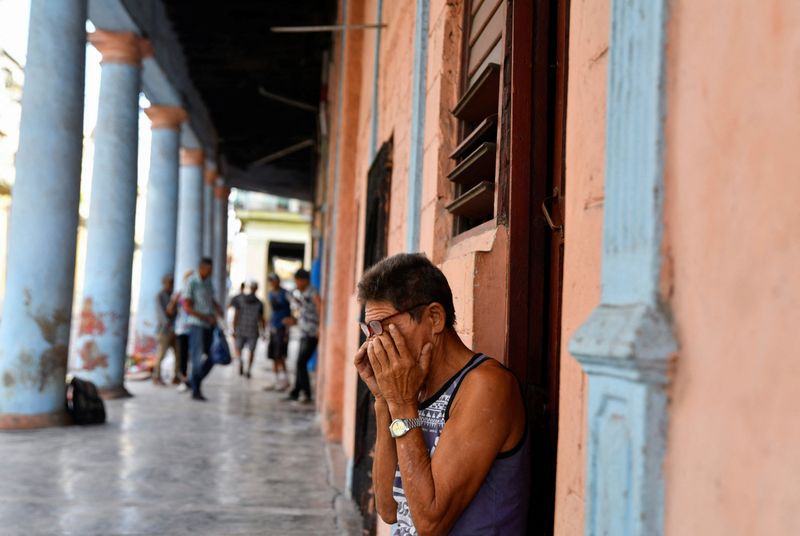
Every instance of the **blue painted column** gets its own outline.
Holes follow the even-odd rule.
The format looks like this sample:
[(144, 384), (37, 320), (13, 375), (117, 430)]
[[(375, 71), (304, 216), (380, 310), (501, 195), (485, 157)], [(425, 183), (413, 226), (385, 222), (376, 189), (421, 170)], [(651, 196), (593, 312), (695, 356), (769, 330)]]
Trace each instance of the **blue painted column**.
[(142, 264), (133, 348), (133, 358), (142, 365), (149, 367), (157, 354), (158, 345), (156, 297), (162, 287), (162, 281), (165, 276), (173, 276), (175, 271), (177, 231), (179, 152), (180, 146), (180, 125), (186, 118), (186, 113), (181, 107), (165, 106), (152, 106), (144, 111), (152, 122), (152, 135), (149, 177), (147, 189), (144, 238), (141, 246)]
[(663, 137), (666, 0), (612, 0), (612, 12), (607, 117), (602, 286), (601, 303), (572, 337), (569, 347), (588, 375), (588, 445), (585, 535), (591, 536), (609, 535), (656, 536), (663, 535), (663, 484), (662, 469), (666, 440), (668, 367), (677, 350), (669, 315), (660, 300), (659, 285), (662, 264), (661, 251), (663, 194)]
[(213, 270), (212, 275), (215, 292), (215, 298), (220, 305), (225, 304), (227, 300), (227, 245), (228, 201), (230, 190), (224, 183), (223, 179), (219, 178), (214, 190), (213, 243)]
[(176, 288), (183, 289), (183, 276), (188, 270), (196, 271), (202, 256), (203, 206), (203, 170), (204, 158), (202, 149), (192, 149), (182, 148), (181, 153), (181, 164), (179, 172), (178, 230), (177, 237), (175, 279)]
[(89, 40), (102, 55), (102, 65), (90, 207), (87, 232), (87, 251), (79, 333), (75, 345), (77, 374), (95, 383), (103, 396), (109, 398), (129, 396), (123, 385), (126, 364), (131, 295), (131, 283), (137, 189), (138, 121), (142, 53), (147, 42), (132, 32), (110, 32), (101, 30), (90, 34)]
[(203, 246), (202, 253), (203, 257), (213, 257), (214, 225), (215, 206), (214, 205), (214, 191), (218, 174), (216, 170), (209, 166), (205, 171), (203, 191)]
[(6, 293), (0, 326), (0, 429), (37, 427), (65, 423), (64, 400), (74, 276), (81, 166), (84, 92), (86, 0), (31, 0), (29, 33), (20, 132), (8, 247)]

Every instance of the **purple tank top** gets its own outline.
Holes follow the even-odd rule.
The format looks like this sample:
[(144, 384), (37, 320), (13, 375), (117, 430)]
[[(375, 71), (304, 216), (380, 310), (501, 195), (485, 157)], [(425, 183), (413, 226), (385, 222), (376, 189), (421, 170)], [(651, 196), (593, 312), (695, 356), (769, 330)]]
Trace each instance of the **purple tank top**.
[[(529, 490), (529, 442), (527, 427), (522, 438), (512, 450), (498, 454), (486, 478), (473, 499), (462, 513), (449, 534), (456, 536), (481, 535), (525, 535)], [(478, 366), (492, 358), (477, 353), (463, 369), (450, 379), (438, 392), (420, 405), (419, 416), (424, 420), (421, 429), (432, 459), (440, 436), (448, 419), (450, 406), (464, 377)], [(393, 495), (397, 505), (397, 522), (393, 529), (392, 536), (416, 536), (417, 532), (412, 521), (413, 516), (406, 499), (398, 466), (394, 479)]]

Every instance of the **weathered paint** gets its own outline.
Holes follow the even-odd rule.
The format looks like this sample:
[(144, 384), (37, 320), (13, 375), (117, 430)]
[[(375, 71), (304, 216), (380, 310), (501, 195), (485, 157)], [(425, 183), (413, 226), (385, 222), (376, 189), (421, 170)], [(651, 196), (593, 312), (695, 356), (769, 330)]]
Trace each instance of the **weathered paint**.
[[(91, 381), (103, 392), (111, 396), (126, 396), (123, 385), (127, 356), (137, 183), (139, 93), (141, 76), (140, 51), (141, 39), (132, 34), (119, 34), (99, 31), (89, 37), (103, 55), (97, 124), (95, 131), (95, 148), (83, 292), (84, 306), (90, 305), (93, 322), (103, 326), (103, 330), (81, 331), (76, 340), (76, 374)], [(90, 360), (83, 363), (84, 355)]]
[(183, 148), (181, 152), (181, 164), (179, 169), (178, 220), (176, 251), (175, 284), (178, 289), (182, 283), (184, 273), (190, 270), (195, 271), (201, 258), (202, 248), (203, 182), (203, 156), (200, 150)]
[[(336, 115), (337, 119), (334, 136), (332, 179), (333, 186), (331, 194), (330, 236), (335, 236), (337, 227), (337, 216), (339, 209), (339, 184), (341, 173), (341, 163), (342, 117), (344, 105), (343, 93), (344, 89), (346, 46), (348, 33), (346, 29), (339, 34), (339, 44), (340, 50), (338, 66), (336, 97), (338, 101)], [(328, 251), (325, 274), (326, 288), (330, 288), (336, 269), (336, 248), (331, 247)], [(329, 325), (333, 309), (333, 300), (327, 300), (325, 304), (325, 312), (323, 319), (325, 325)], [(341, 20), (346, 25), (348, 20), (348, 0), (341, 0)]]
[(144, 236), (141, 248), (142, 262), (133, 350), (134, 359), (148, 364), (155, 358), (157, 349), (157, 308), (156, 297), (162, 286), (162, 281), (165, 276), (174, 274), (177, 236), (179, 145), (180, 125), (186, 113), (180, 108), (154, 106), (146, 111), (152, 122), (150, 167), (147, 188)]
[(427, 80), (429, 8), (429, 0), (417, 0), (416, 5), (414, 40), (414, 49), (412, 93), (412, 106), (408, 190), (408, 221), (406, 229), (406, 250), (413, 253), (419, 249), (420, 205), (421, 203), (424, 141), (426, 117), (425, 116)]
[(74, 275), (82, 142), (84, 86), (86, 1), (31, 0), (30, 24), (19, 144), (9, 238), (7, 285), (0, 332), (0, 428), (24, 428), (64, 423), (65, 379)]
[(211, 258), (213, 254), (213, 243), (214, 237), (213, 233), (214, 225), (214, 191), (217, 175), (217, 171), (212, 166), (207, 165), (204, 178), (203, 195), (203, 228), (202, 251), (202, 256)]
[[(365, 134), (363, 138), (358, 135), (369, 124), (362, 117), (360, 112), (362, 97), (367, 98), (364, 85), (369, 80), (363, 71), (370, 64), (367, 60), (369, 48), (365, 46), (366, 35), (364, 31), (353, 30), (342, 34), (342, 46), (347, 52), (341, 80), (337, 81), (341, 91), (337, 96), (341, 105), (341, 120), (337, 122), (337, 146), (340, 153), (336, 183), (336, 194), (342, 205), (332, 211), (331, 237), (338, 237), (339, 245), (330, 257), (336, 268), (329, 271), (332, 285), (324, 303), (333, 305), (328, 311), (325, 322), (331, 329), (330, 333), (338, 332), (340, 337), (330, 337), (326, 340), (325, 353), (320, 361), (320, 396), (326, 403), (321, 409), (326, 417), (323, 421), (323, 431), (329, 440), (341, 440), (343, 404), (342, 393), (345, 373), (346, 347), (350, 333), (358, 328), (353, 324), (347, 325), (348, 308), (338, 305), (347, 303), (356, 261), (356, 242), (353, 238), (353, 230), (357, 224), (357, 212), (351, 209), (356, 193), (356, 178), (360, 173), (357, 160), (349, 156), (361, 151), (368, 153), (369, 136)], [(348, 3), (345, 20), (352, 24), (365, 20), (365, 1), (361, 0), (353, 0)]]
[(669, 535), (800, 535), (800, 412), (800, 277), (800, 208), (800, 3), (793, 1), (735, 2), (724, 6), (709, 0), (674, 0), (670, 2), (666, 85), (668, 108), (665, 130), (665, 260), (669, 266), (661, 289), (674, 317), (681, 353), (670, 386), (670, 416), (665, 468), (665, 532)]
[(564, 204), (566, 237), (564, 247), (559, 388), (559, 415), (555, 496), (556, 502), (554, 534), (561, 536), (578, 536), (584, 534), (586, 447), (587, 441), (586, 410), (587, 400), (586, 375), (581, 366), (568, 350), (569, 340), (600, 300), (601, 275), (605, 131), (605, 114), (610, 16), (610, 1), (573, 3), (570, 15), (568, 92), (567, 97), (567, 123), (565, 135), (566, 184)]
[(663, 534), (663, 486), (662, 467), (666, 438), (666, 386), (669, 361), (678, 348), (658, 294), (662, 263), (661, 252), (663, 188), (663, 134), (665, 33), (667, 8), (665, 0), (612, 0), (606, 141), (605, 201), (601, 303), (572, 337), (569, 348), (587, 372), (589, 379), (586, 512), (585, 535), (622, 534), (654, 536)]

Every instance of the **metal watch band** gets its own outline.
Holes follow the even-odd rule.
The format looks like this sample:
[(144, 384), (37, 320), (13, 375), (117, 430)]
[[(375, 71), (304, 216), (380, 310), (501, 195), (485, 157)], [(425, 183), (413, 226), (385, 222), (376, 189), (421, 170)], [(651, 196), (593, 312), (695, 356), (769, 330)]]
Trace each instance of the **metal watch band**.
[[(390, 435), (394, 438), (402, 437), (403, 436), (413, 429), (421, 427), (423, 421), (421, 417), (409, 419), (397, 419), (392, 422), (389, 427), (390, 431)], [(394, 429), (394, 425), (398, 422), (402, 422), (406, 429), (401, 432), (403, 433), (396, 433)]]
[(407, 424), (409, 428), (409, 431), (415, 428), (418, 428), (422, 426), (423, 420), (421, 417), (416, 417), (418, 418), (406, 419), (404, 420)]

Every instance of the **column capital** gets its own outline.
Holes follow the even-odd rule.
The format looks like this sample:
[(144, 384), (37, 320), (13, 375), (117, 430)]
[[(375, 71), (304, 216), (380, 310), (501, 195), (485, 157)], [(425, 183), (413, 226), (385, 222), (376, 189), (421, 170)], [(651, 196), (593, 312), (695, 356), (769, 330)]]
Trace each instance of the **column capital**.
[(202, 149), (181, 148), (180, 153), (180, 161), (181, 165), (186, 166), (203, 166), (204, 162), (204, 153)]
[(231, 188), (223, 185), (217, 185), (214, 192), (216, 199), (227, 199), (230, 193)]
[(219, 176), (218, 170), (212, 168), (208, 168), (205, 172), (205, 176), (204, 177), (206, 185), (212, 186), (212, 187), (216, 185), (216, 181)]
[(143, 111), (151, 121), (151, 129), (163, 128), (175, 130), (179, 130), (180, 126), (187, 118), (187, 113), (184, 108), (173, 106), (167, 106), (153, 105)]
[(102, 30), (98, 30), (88, 35), (88, 40), (102, 55), (101, 64), (109, 63), (133, 65), (139, 67), (145, 54), (152, 51), (152, 47), (149, 42), (133, 32), (114, 32)]

